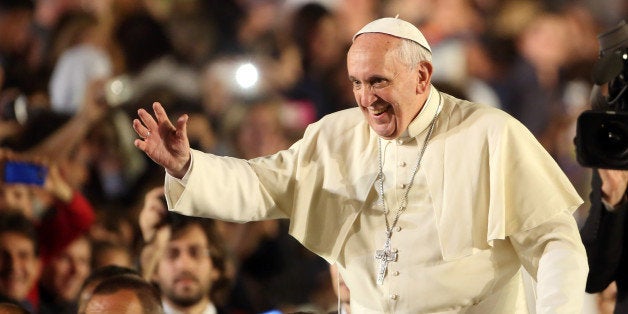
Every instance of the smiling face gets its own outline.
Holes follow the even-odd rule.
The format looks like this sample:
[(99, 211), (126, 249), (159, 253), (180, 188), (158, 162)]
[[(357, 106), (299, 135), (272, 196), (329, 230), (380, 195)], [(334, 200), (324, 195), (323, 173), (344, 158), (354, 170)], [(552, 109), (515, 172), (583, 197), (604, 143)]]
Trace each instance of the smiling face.
[(21, 301), (27, 297), (28, 293), (34, 284), (39, 274), (40, 266), (40, 262), (35, 251), (35, 244), (28, 237), (16, 232), (6, 232), (0, 235), (0, 294), (10, 297), (16, 300)]
[(63, 251), (52, 258), (45, 266), (44, 272), (42, 276), (42, 285), (46, 287), (49, 291), (54, 291), (60, 299), (67, 301), (71, 301), (78, 297), (81, 287), (84, 281), (90, 273), (91, 245), (89, 241), (86, 237), (80, 237), (68, 245)]
[(432, 69), (431, 62), (421, 62), (414, 68), (402, 62), (400, 58), (399, 49), (402, 39), (388, 35), (377, 33), (365, 33), (356, 38), (348, 53), (347, 64), (349, 78), (353, 85), (353, 90), (356, 101), (372, 129), (381, 137), (387, 139), (394, 139), (404, 132), (410, 123), (417, 115), (428, 97)]

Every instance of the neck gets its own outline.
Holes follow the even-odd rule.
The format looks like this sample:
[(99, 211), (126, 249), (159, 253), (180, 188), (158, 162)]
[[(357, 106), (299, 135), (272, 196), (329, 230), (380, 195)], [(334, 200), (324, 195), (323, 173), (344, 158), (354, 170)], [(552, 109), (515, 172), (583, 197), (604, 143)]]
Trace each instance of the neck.
[(203, 299), (196, 303), (192, 305), (188, 306), (181, 306), (174, 303), (170, 300), (164, 298), (164, 301), (168, 306), (176, 311), (176, 313), (187, 314), (198, 314), (202, 313), (206, 309), (208, 305), (212, 304), (207, 297)]

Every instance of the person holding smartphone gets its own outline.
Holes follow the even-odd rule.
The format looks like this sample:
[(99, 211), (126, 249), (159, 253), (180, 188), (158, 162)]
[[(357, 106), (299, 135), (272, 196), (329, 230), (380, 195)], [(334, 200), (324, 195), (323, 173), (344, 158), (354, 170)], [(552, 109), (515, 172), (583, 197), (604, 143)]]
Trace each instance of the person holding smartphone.
[[(60, 165), (56, 162), (47, 162), (42, 158), (18, 153), (8, 150), (0, 150), (0, 167), (3, 171), (0, 184), (0, 211), (19, 211), (28, 217), (35, 225), (39, 242), (39, 256), (41, 260), (43, 270), (56, 260), (77, 240), (86, 235), (96, 218), (94, 210), (90, 202), (74, 187), (68, 181), (64, 175)], [(33, 304), (39, 304), (39, 311), (54, 307), (53, 302), (46, 302), (42, 297), (42, 293), (29, 295)], [(39, 214), (34, 208), (35, 199), (39, 203), (43, 204), (44, 212)], [(74, 288), (67, 282), (61, 287), (47, 290), (56, 290)], [(6, 176), (7, 171), (11, 172), (10, 176)]]

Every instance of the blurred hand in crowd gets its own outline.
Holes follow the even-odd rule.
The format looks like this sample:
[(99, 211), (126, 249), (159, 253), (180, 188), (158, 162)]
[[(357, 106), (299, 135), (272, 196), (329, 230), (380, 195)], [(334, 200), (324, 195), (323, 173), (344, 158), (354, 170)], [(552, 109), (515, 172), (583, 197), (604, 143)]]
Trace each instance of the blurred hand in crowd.
[(139, 215), (139, 224), (145, 244), (141, 253), (140, 261), (142, 272), (142, 276), (147, 279), (152, 276), (159, 260), (163, 254), (171, 235), (171, 229), (167, 223), (168, 210), (163, 200), (164, 194), (164, 187), (158, 187), (152, 189), (146, 193), (143, 206)]
[(105, 98), (105, 88), (106, 80), (102, 79), (95, 79), (89, 83), (84, 97), (82, 106), (78, 109), (77, 116), (86, 120), (85, 123), (90, 124), (99, 120), (105, 116), (109, 108)]
[(163, 230), (167, 229), (166, 222), (168, 214), (168, 210), (163, 200), (164, 194), (164, 187), (156, 187), (147, 192), (144, 199), (144, 204), (139, 215), (139, 223), (144, 241), (147, 242), (152, 242), (159, 233), (163, 233)]

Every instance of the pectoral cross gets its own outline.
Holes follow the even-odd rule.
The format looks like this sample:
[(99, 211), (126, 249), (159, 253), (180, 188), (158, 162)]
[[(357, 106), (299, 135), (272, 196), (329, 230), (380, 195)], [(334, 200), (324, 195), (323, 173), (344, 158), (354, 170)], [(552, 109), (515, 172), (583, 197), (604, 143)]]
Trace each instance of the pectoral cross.
[(378, 285), (382, 285), (383, 283), (387, 268), (389, 262), (397, 261), (397, 252), (391, 250), (390, 245), (390, 241), (391, 237), (388, 233), (386, 239), (384, 246), (382, 250), (376, 250), (375, 259), (379, 260), (378, 264), (377, 277), (376, 281)]

